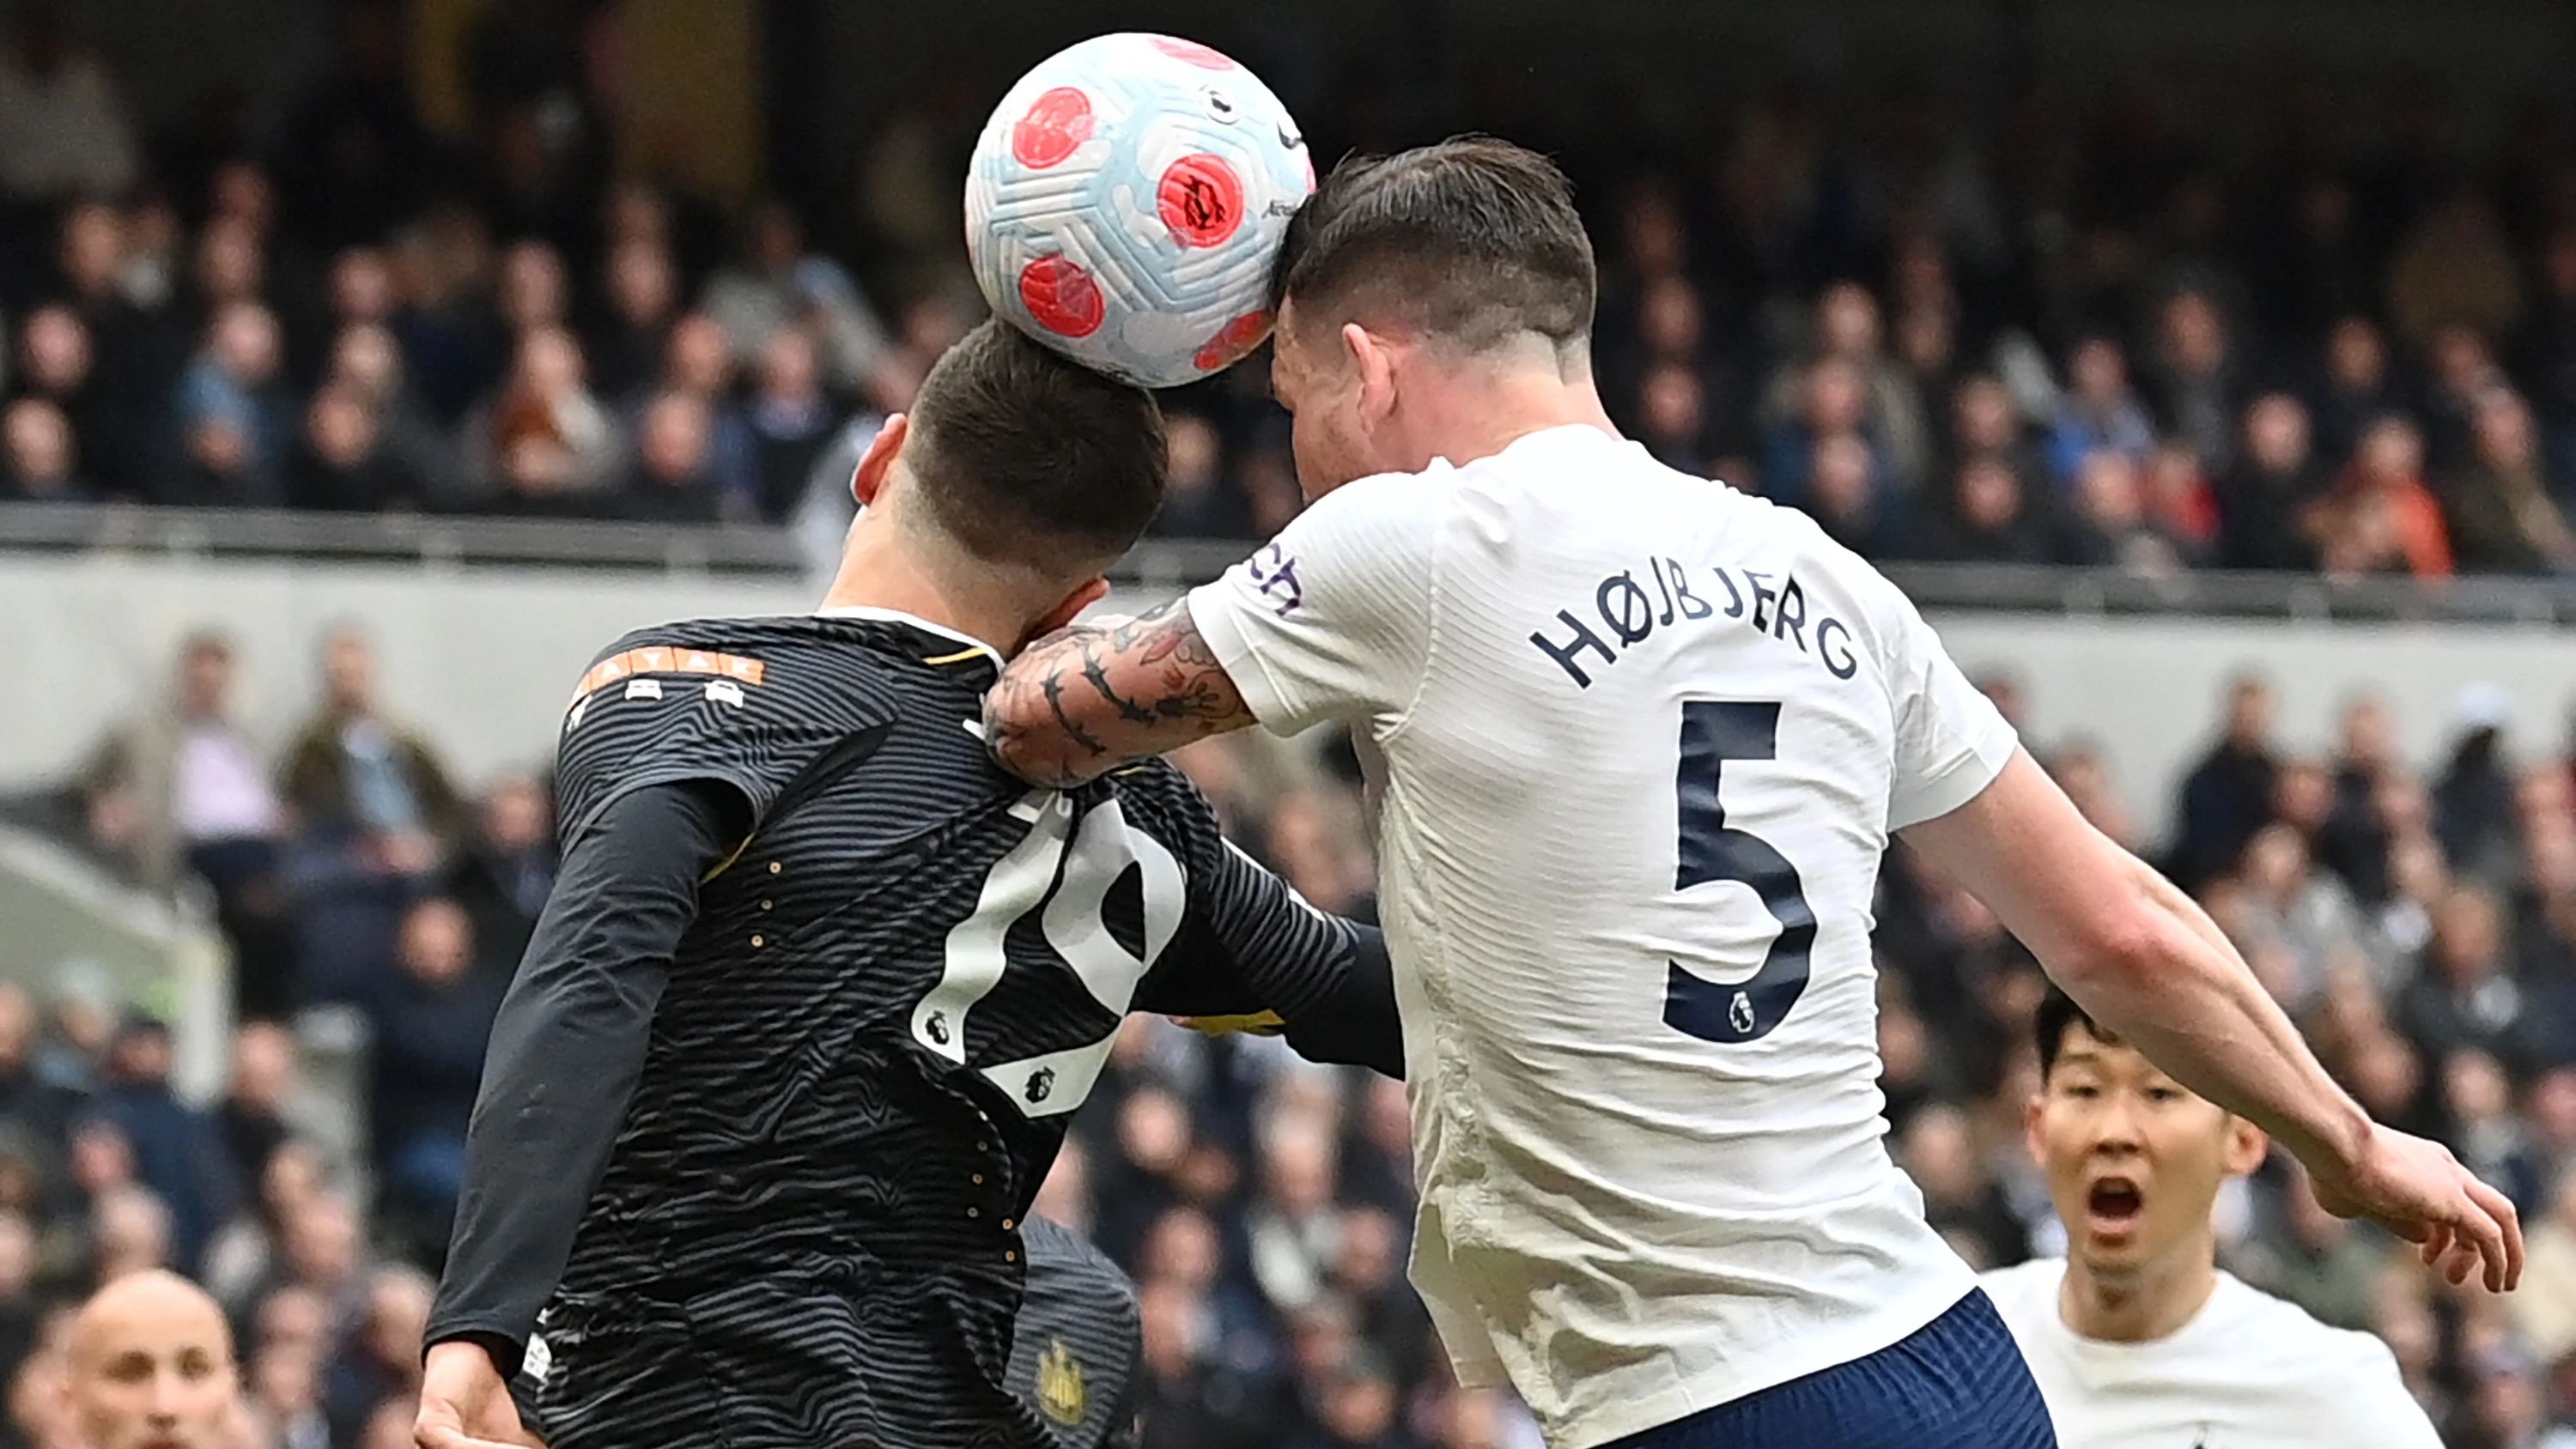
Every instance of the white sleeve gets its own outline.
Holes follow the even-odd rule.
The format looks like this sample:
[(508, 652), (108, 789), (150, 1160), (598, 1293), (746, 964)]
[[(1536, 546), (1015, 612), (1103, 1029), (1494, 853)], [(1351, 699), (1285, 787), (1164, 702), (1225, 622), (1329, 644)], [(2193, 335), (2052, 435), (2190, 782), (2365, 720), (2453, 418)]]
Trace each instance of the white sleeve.
[(1896, 730), (1896, 757), (1887, 813), (1890, 832), (1947, 814), (1970, 801), (1998, 776), (2018, 747), (2017, 733), (1990, 701), (1974, 687), (1909, 600), (1889, 584), (1892, 658), (1887, 662)]
[(2383, 1341), (2355, 1333), (2361, 1341), (2347, 1357), (2344, 1368), (2319, 1385), (2315, 1401), (2319, 1432), (2312, 1442), (2322, 1446), (2369, 1445), (2373, 1449), (2442, 1449), (2443, 1442), (2422, 1406), (2406, 1388), (2396, 1358)]
[(1291, 735), (1325, 719), (1401, 714), (1418, 695), (1429, 646), (1437, 515), (1447, 487), (1433, 475), (1384, 475), (1348, 484), (1312, 504), (1267, 546), (1188, 596), (1189, 615), (1257, 719), (1276, 732)]

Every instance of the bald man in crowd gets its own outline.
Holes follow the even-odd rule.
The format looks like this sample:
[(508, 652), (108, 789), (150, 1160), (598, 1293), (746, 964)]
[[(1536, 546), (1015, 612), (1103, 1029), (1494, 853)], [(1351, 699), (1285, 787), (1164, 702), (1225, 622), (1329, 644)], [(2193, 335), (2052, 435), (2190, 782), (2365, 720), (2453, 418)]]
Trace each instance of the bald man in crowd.
[(67, 1359), (68, 1396), (73, 1424), (84, 1449), (233, 1449), (244, 1442), (236, 1368), (228, 1324), (214, 1299), (190, 1281), (164, 1270), (150, 1269), (116, 1278), (84, 1304), (70, 1332)]

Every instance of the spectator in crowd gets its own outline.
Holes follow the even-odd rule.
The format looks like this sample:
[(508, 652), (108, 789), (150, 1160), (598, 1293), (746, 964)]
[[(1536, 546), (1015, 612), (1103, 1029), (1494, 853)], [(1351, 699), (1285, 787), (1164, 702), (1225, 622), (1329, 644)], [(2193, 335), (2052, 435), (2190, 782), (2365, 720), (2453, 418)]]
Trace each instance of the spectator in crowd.
[(224, 635), (203, 632), (182, 643), (175, 686), (165, 703), (114, 731), (82, 772), (93, 838), (132, 864), (146, 885), (167, 893), (187, 877), (204, 881), (213, 890), (219, 923), (233, 949), (237, 1007), (247, 1016), (274, 1016), (286, 1010), (293, 969), (291, 929), (287, 923), (281, 852), (286, 827), (279, 799), (267, 780), (260, 751), (233, 717), (234, 649)]
[(2056, 561), (2058, 544), (2048, 520), (2048, 501), (2032, 497), (2021, 474), (2001, 457), (1981, 454), (1962, 463), (1951, 491), (1947, 517), (1928, 533), (1928, 555), (1960, 562), (2039, 564)]
[(2215, 560), (2220, 533), (2215, 493), (2201, 459), (2190, 445), (2170, 438), (2159, 446), (2141, 475), (2143, 515), (2148, 526), (2170, 546), (2180, 564), (2191, 567), (2204, 567)]
[(556, 876), (557, 859), (550, 799), (540, 782), (523, 775), (510, 775), (490, 784), (482, 797), (472, 835), (450, 869), (444, 892), (466, 910), (478, 948), (477, 972), (506, 982), (515, 972)]
[(415, 905), (403, 921), (398, 946), (398, 972), (367, 1003), (373, 1029), (371, 1142), (385, 1194), (385, 1211), (426, 1244), (443, 1245), (463, 1175), (464, 1142), (480, 1077), (485, 1043), (500, 1002), (501, 983), (475, 973), (471, 922), (461, 906), (437, 896)]
[(1157, 536), (1193, 538), (1249, 538), (1251, 534), (1241, 499), (1226, 487), (1222, 471), (1223, 439), (1216, 425), (1203, 413), (1173, 410), (1165, 415), (1169, 469), (1165, 495), (1149, 531)]
[(108, 196), (123, 193), (136, 179), (142, 153), (120, 89), (104, 63), (78, 46), (67, 31), (62, 6), (49, 0), (19, 6), (7, 47), (0, 51), (0, 197), (19, 205), (77, 196)]
[(2528, 1002), (2520, 984), (2510, 976), (2504, 954), (2499, 905), (2491, 892), (2476, 884), (2456, 885), (2440, 904), (2423, 965), (2401, 999), (2400, 1022), (2424, 1059), (2439, 1061), (2456, 1051), (2473, 1050), (2522, 1062)]
[(735, 398), (740, 369), (722, 328), (705, 312), (685, 314), (673, 324), (665, 347), (664, 364), (657, 384), (629, 403), (629, 430), (641, 433), (644, 412), (663, 394), (680, 394), (696, 399), (706, 415), (708, 435), (703, 467), (710, 473), (725, 507), (743, 517), (756, 508), (762, 489), (756, 440)]
[(2168, 869), (2178, 883), (2191, 890), (2233, 869), (2247, 843), (2269, 818), (2278, 766), (2272, 738), (2274, 700), (2269, 684), (2257, 676), (2244, 675), (2229, 684), (2222, 737), (2185, 777), (2178, 808), (2179, 834)]
[(216, 1109), (216, 1121), (222, 1135), (233, 1182), (265, 1189), (272, 1160), (293, 1134), (287, 1118), (299, 1082), (297, 1049), (293, 1036), (277, 1022), (254, 1019), (243, 1024), (234, 1036), (227, 1091)]
[(759, 354), (752, 396), (744, 414), (757, 463), (757, 518), (775, 523), (793, 515), (818, 460), (840, 426), (844, 413), (822, 386), (811, 337), (801, 329), (786, 329), (773, 336)]
[(222, 1137), (206, 1114), (179, 1101), (170, 1084), (171, 1044), (167, 1024), (139, 1016), (121, 1026), (109, 1050), (99, 1108), (121, 1132), (132, 1149), (136, 1176), (169, 1211), (171, 1261), (192, 1272), (213, 1233), (231, 1211), (238, 1191)]
[[(418, 1395), (423, 1358), (420, 1351), (437, 1285), (418, 1269), (398, 1265), (376, 1269), (366, 1285), (364, 1313), (352, 1335), (328, 1366), (324, 1400), (335, 1443), (372, 1445), (370, 1422), (381, 1405), (405, 1403)], [(410, 1421), (405, 1419), (400, 1443), (409, 1443)]]
[(178, 410), (186, 451), (193, 468), (170, 501), (239, 505), (273, 505), (282, 500), (281, 482), (292, 430), (285, 391), (280, 385), (281, 343), (276, 320), (264, 305), (247, 299), (224, 303), (208, 324), (205, 347), (181, 377)]
[(676, 268), (665, 240), (639, 236), (620, 241), (610, 251), (603, 285), (604, 307), (586, 342), (596, 384), (602, 394), (616, 398), (634, 393), (649, 383), (658, 370), (672, 325), (679, 315), (679, 284)]
[(39, 1179), (61, 1173), (69, 1153), (72, 1128), (87, 1112), (87, 1091), (43, 1070), (38, 1060), (38, 1021), (35, 1005), (26, 989), (13, 981), (0, 981), (0, 1120), (6, 1121), (36, 1158), (32, 1165)]
[[(1636, 411), (1638, 439), (1658, 461), (1685, 473), (1704, 475), (1715, 470), (1708, 441), (1711, 433), (1705, 384), (1698, 372), (1683, 363), (1668, 361), (1656, 363), (1642, 378)], [(1836, 434), (1837, 438), (1850, 439), (1848, 434)]]
[(1831, 358), (1848, 365), (1864, 392), (1863, 425), (1874, 446), (1880, 451), (1887, 485), (1901, 493), (1915, 487), (1931, 465), (1930, 439), (1921, 397), (1913, 380), (1885, 350), (1883, 318), (1877, 299), (1857, 282), (1839, 281), (1822, 290), (1815, 303), (1812, 326), (1814, 356), (1820, 359)]
[(2060, 404), (2046, 450), (2051, 471), (2060, 488), (2071, 487), (2085, 458), (2099, 450), (2126, 455), (2133, 463), (2144, 463), (2157, 441), (2149, 414), (2130, 387), (2125, 354), (2116, 338), (2096, 333), (2077, 342), (2069, 355), (2067, 367), (2070, 385)]
[(391, 481), (413, 490), (387, 500), (449, 501), (456, 492), (457, 455), (450, 439), (435, 421), (405, 373), (402, 353), (392, 334), (381, 322), (350, 323), (334, 340), (322, 388), (343, 390), (369, 411), (378, 440), (372, 451)]
[(2179, 540), (2156, 527), (2149, 517), (2140, 465), (2126, 454), (2106, 449), (2089, 454), (2079, 465), (2073, 487), (2074, 522), (2067, 533), (2065, 557), (2068, 562), (2111, 567), (2142, 576), (2167, 578), (2180, 572), (2184, 560)]
[(2329, 469), (2338, 468), (2349, 459), (2363, 431), (2380, 416), (2406, 413), (2409, 401), (2392, 371), (2386, 341), (2379, 328), (2366, 316), (2348, 314), (2339, 319), (2328, 334), (2323, 356), (2323, 378), (2317, 395), (2316, 440), (2318, 458)]
[(498, 305), (501, 321), (513, 337), (523, 337), (540, 328), (563, 328), (569, 325), (570, 286), (563, 258), (552, 246), (541, 240), (527, 239), (511, 244), (501, 256)]
[(355, 626), (341, 625), (326, 633), (321, 651), (323, 705), (286, 752), (281, 790), (305, 832), (337, 832), (356, 836), (370, 856), (401, 874), (419, 874), (437, 862), (457, 833), (462, 811), (446, 772), (426, 741), (387, 718), (378, 701), (374, 646), (368, 636)]
[(1955, 465), (1986, 457), (2000, 461), (2023, 480), (2045, 477), (2046, 461), (2009, 386), (1993, 375), (1981, 373), (1962, 379), (1952, 391), (1947, 454)]
[(70, 454), (102, 489), (119, 492), (130, 475), (107, 471), (111, 464), (130, 455), (117, 452), (117, 430), (128, 421), (95, 370), (90, 331), (75, 308), (51, 303), (29, 313), (18, 334), (16, 378), (23, 390), (22, 401), (47, 403), (60, 413), (71, 429)]
[(2246, 407), (2243, 422), (2244, 443), (2235, 466), (2225, 474), (2215, 496), (2223, 535), (2220, 558), (2225, 566), (2240, 569), (2305, 569), (2314, 567), (2316, 553), (2304, 522), (2323, 492), (2323, 480), (2313, 461), (2310, 424), (2306, 408), (2289, 392), (2270, 392), (2257, 397)]
[(655, 395), (639, 414), (633, 471), (620, 491), (621, 510), (626, 517), (657, 523), (713, 522), (724, 516), (729, 504), (739, 504), (742, 495), (727, 493), (714, 471), (713, 410), (703, 395), (674, 389)]
[(755, 207), (747, 225), (740, 261), (711, 278), (702, 301), (703, 310), (723, 328), (736, 358), (748, 364), (778, 332), (797, 325), (814, 327), (824, 372), (834, 386), (864, 395), (892, 411), (893, 401), (871, 393), (887, 381), (881, 371), (889, 359), (888, 335), (883, 319), (837, 262), (807, 249), (803, 227), (792, 208), (774, 199)]
[(27, 397), (8, 404), (0, 414), (0, 447), (5, 449), (5, 476), (0, 476), (0, 498), (14, 497), (35, 502), (81, 502), (95, 498), (97, 490), (80, 474), (75, 432), (63, 411), (55, 402), (39, 397)]
[(1887, 497), (1887, 490), (1876, 475), (1876, 462), (1866, 444), (1852, 434), (1841, 434), (1820, 439), (1809, 453), (1807, 478), (1801, 493), (1808, 501), (1808, 512), (1831, 539), (1855, 551), (1871, 557), (1898, 557), (1912, 549), (1901, 516), (1901, 505)]
[(332, 263), (328, 284), (332, 326), (339, 331), (361, 327), (390, 325), (396, 317), (401, 303), (391, 262), (381, 247), (356, 244), (338, 252)]
[(2422, 578), (2447, 578), (2454, 568), (2451, 547), (2439, 504), (2423, 480), (2424, 444), (2419, 430), (2403, 417), (2389, 416), (2373, 422), (2361, 435), (2352, 461), (2334, 487), (2311, 511), (2309, 524), (2322, 570), (2330, 577), (2347, 578), (2391, 572)]
[(2464, 567), (2473, 571), (2504, 573), (2576, 572), (2576, 534), (2544, 474), (2539, 435), (2530, 408), (2510, 390), (2494, 389), (2483, 396), (2473, 409), (2469, 460), (2443, 487), (2443, 510)]
[(419, 885), (439, 872), (462, 828), (463, 808), (446, 772), (427, 742), (386, 717), (377, 704), (373, 647), (363, 631), (343, 625), (327, 633), (321, 650), (324, 701), (284, 754), (279, 790), (297, 822), (297, 835), (289, 862), (289, 886), (296, 905), (299, 1000), (363, 1000), (369, 984), (390, 971), (398, 920)]
[(2451, 753), (2434, 787), (2432, 824), (2445, 858), (2457, 873), (2500, 891), (2509, 887), (2516, 873), (2515, 786), (2505, 746), (2505, 732), (2510, 722), (2510, 701), (2500, 686), (2478, 681), (2462, 688), (2455, 707), (2456, 735)]
[(420, 507), (427, 490), (407, 469), (384, 435), (382, 415), (357, 387), (332, 382), (316, 392), (308, 406), (302, 440), (292, 461), (285, 492), (290, 506), (317, 511), (379, 512)]
[(225, 309), (239, 303), (266, 303), (269, 299), (267, 246), (257, 224), (246, 216), (219, 214), (208, 222), (199, 237), (191, 269), (192, 295), (191, 315), (200, 322), (210, 321)]
[(585, 385), (583, 357), (570, 334), (557, 327), (538, 327), (519, 339), (514, 367), (502, 391), (467, 415), (462, 425), (464, 466), (474, 500), (503, 512), (554, 514), (605, 511), (619, 461), (619, 445), (612, 417)]
[(2239, 367), (2228, 325), (2216, 301), (2207, 292), (2186, 287), (2165, 298), (2159, 316), (2156, 347), (2150, 354), (2149, 381), (2166, 430), (2186, 443), (2196, 455), (2222, 470), (2232, 461)]

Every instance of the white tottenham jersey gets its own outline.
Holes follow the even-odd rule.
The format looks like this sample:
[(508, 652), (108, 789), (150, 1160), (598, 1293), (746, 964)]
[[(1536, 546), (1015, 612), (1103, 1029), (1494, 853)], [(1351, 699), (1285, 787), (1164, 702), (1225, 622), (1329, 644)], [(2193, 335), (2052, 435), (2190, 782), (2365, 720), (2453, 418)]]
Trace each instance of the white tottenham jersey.
[(1585, 1449), (1882, 1349), (1929, 1322), (1969, 1291), (1973, 1276), (1923, 1222), (1920, 1196), (1883, 1149), (1870, 938), (1875, 880), (1891, 830), (1954, 810), (1989, 784), (2016, 748), (2013, 734), (1894, 586), (1800, 515), (1659, 465), (1641, 448), (1586, 426), (1539, 431), (1472, 465), (1363, 479), (1322, 498), (1260, 553), (1190, 596), (1191, 616), (1261, 721), (1282, 733), (1349, 718), (1378, 771), (1384, 923), (1398, 968), (1421, 1203), (1412, 1271), (1465, 1383), (1511, 1382), (1561, 1449)]
[(2136, 1344), (2082, 1338), (2065, 1324), (2059, 1304), (2066, 1263), (2052, 1257), (1988, 1273), (1980, 1280), (2019, 1343), (2047, 1402), (2061, 1449), (2440, 1449), (2440, 1438), (2403, 1383), (2391, 1350), (2367, 1334), (2327, 1327), (2300, 1309), (2221, 1272), (2211, 1298), (2185, 1326), (2166, 1338)]

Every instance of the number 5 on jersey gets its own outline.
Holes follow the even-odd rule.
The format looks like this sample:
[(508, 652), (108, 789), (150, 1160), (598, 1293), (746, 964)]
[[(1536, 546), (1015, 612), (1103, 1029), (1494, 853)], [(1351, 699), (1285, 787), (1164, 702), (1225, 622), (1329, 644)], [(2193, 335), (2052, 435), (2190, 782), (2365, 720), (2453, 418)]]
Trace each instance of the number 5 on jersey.
[(1679, 836), (1676, 889), (1684, 891), (1724, 881), (1748, 885), (1779, 927), (1759, 968), (1747, 979), (1730, 985), (1709, 981), (1669, 961), (1663, 1021), (1690, 1036), (1717, 1043), (1748, 1043), (1769, 1034), (1784, 1019), (1808, 983), (1816, 923), (1796, 869), (1766, 840), (1728, 825), (1721, 797), (1726, 762), (1774, 760), (1781, 705), (1777, 702), (1689, 701), (1683, 705), (1677, 783)]

